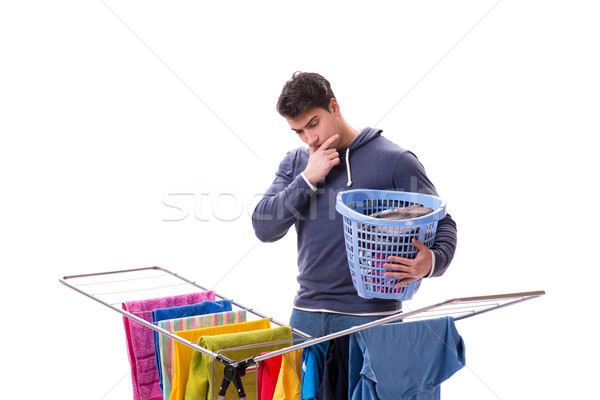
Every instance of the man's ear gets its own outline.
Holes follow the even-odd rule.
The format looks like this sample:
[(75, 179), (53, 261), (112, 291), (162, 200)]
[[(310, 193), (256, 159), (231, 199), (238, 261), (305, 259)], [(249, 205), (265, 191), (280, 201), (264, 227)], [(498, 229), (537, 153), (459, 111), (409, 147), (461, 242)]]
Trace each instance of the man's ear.
[(336, 99), (331, 97), (329, 105), (329, 110), (331, 114), (339, 113), (340, 110), (339, 105)]

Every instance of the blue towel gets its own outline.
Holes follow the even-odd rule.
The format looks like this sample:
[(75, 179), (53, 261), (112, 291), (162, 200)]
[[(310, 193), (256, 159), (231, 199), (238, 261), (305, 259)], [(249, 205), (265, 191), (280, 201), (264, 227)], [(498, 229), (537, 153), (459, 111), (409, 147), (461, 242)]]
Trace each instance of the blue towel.
[(324, 373), (325, 354), (328, 346), (328, 342), (323, 342), (303, 349), (301, 357), (301, 365), (302, 369), (301, 376), (301, 400), (316, 400), (318, 397), (320, 386)]
[[(205, 301), (195, 304), (168, 308), (156, 309), (152, 311), (152, 322), (156, 324), (159, 321), (171, 319), (182, 318), (208, 314), (218, 313), (228, 311), (232, 311), (232, 306), (230, 300), (218, 300), (216, 301)], [(160, 344), (158, 333), (159, 332), (153, 331), (155, 351), (155, 359), (158, 372), (160, 389), (164, 392), (159, 348)]]
[(464, 343), (457, 331), (452, 318), (445, 317), (430, 320), (385, 324), (351, 334), (349, 356), (349, 399), (408, 399), (431, 400), (440, 398), (440, 385), (465, 365), (465, 354)]

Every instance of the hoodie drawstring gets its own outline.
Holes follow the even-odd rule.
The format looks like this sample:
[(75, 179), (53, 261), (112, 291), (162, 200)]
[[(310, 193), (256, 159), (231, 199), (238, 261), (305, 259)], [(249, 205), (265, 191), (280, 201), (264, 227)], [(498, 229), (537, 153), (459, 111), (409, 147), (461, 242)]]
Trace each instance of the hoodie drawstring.
[(350, 150), (348, 147), (346, 150), (346, 158), (347, 176), (348, 178), (347, 185), (349, 188), (352, 184), (351, 172), (350, 167), (350, 158), (349, 160), (350, 154)]

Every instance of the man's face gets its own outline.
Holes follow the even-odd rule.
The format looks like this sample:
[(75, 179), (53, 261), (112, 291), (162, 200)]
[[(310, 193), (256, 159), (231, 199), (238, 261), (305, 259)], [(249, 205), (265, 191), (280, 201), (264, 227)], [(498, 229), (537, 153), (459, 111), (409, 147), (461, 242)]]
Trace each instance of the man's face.
[[(334, 98), (330, 104), (330, 112), (321, 108), (316, 108), (308, 110), (295, 119), (287, 119), (292, 130), (296, 132), (298, 136), (304, 143), (308, 144), (311, 153), (317, 150), (321, 144), (334, 135), (339, 133), (339, 107), (338, 109)], [(341, 138), (340, 136), (329, 148), (338, 148)]]

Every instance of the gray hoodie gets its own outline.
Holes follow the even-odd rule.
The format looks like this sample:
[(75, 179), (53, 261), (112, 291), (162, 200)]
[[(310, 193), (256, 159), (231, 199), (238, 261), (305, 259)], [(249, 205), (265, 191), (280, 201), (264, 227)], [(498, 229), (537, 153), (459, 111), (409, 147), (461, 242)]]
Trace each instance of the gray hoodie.
[[(401, 303), (395, 300), (373, 299), (364, 299), (358, 296), (353, 286), (346, 256), (341, 216), (334, 210), (337, 192), (350, 189), (374, 189), (406, 191), (437, 195), (435, 188), (427, 176), (423, 167), (414, 154), (398, 146), (381, 135), (381, 130), (364, 128), (347, 148), (339, 149), (341, 163), (331, 170), (324, 180), (318, 183), (316, 192), (312, 190), (301, 175), (308, 162), (309, 150), (305, 146), (288, 152), (280, 164), (274, 181), (254, 210), (252, 220), (255, 233), (261, 241), (272, 242), (282, 238), (293, 224), (296, 228), (298, 253), (298, 281), (300, 286), (294, 301), (294, 306), (302, 309), (326, 311), (354, 314), (367, 314), (388, 313), (401, 309)], [(435, 258), (434, 276), (441, 276), (448, 267), (454, 254), (457, 240), (456, 225), (448, 214), (439, 222), (433, 247)]]

